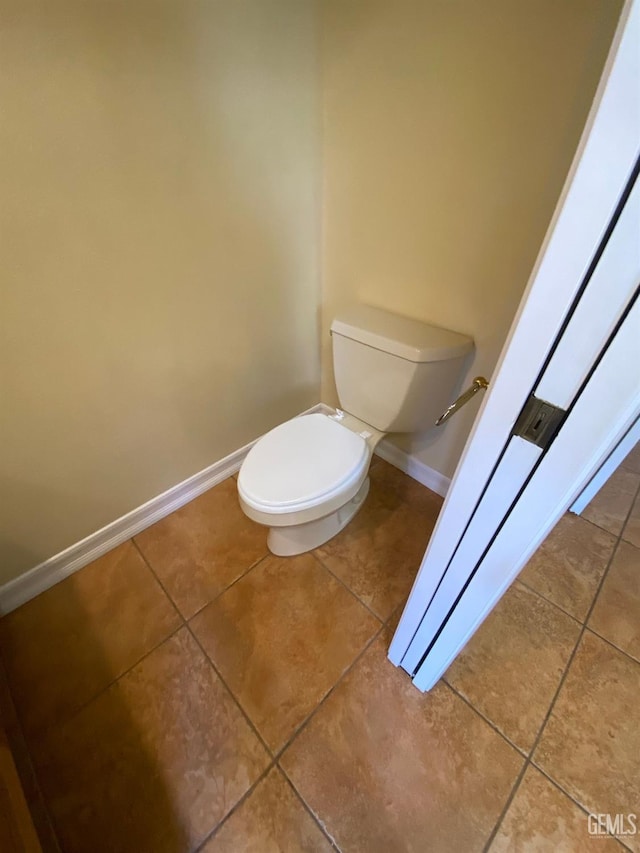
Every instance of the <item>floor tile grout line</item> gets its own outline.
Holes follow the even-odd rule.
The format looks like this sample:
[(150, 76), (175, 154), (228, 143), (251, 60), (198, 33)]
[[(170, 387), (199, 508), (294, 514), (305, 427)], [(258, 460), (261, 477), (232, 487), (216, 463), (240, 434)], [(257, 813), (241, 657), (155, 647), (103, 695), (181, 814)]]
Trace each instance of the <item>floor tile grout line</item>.
[[(584, 812), (588, 817), (591, 813), (585, 805), (581, 803), (577, 799), (546, 771), (532, 759), (528, 764), (540, 773), (560, 792), (573, 802), (574, 805)], [(607, 837), (615, 838), (625, 849), (629, 849), (626, 844), (618, 839), (616, 835), (610, 835)]]
[(294, 784), (284, 769), (276, 762), (279, 773), (280, 772), (298, 800), (320, 830), (323, 835), (328, 841), (333, 849), (341, 853), (339, 845), (337, 843), (329, 833), (320, 820), (315, 814)]
[(495, 731), (510, 746), (516, 750), (521, 757), (527, 758), (528, 754), (526, 750), (519, 746), (513, 741), (488, 717), (473, 704), (472, 701), (457, 689), (447, 680), (445, 676), (442, 676), (441, 681), (447, 687), (473, 711), (477, 715)]
[[(620, 543), (622, 540), (622, 530), (617, 538), (616, 542), (594, 595), (590, 606), (585, 617), (583, 625), (585, 629), (586, 629), (602, 589), (605, 583), (614, 560), (617, 554)], [(637, 491), (640, 492), (640, 485)]]
[(331, 687), (320, 700), (316, 706), (301, 722), (296, 728), (284, 745), (275, 753), (274, 758), (278, 763), (284, 753), (298, 736), (306, 727), (337, 688), (346, 678), (363, 656), (382, 633), (387, 623), (382, 623), (369, 640), (346, 669), (341, 674)]
[[(534, 762), (533, 757), (547, 725), (581, 643), (585, 633), (588, 629), (587, 624), (595, 607), (598, 598), (607, 577), (622, 538), (627, 522), (636, 499), (640, 493), (640, 483), (639, 483), (619, 534), (606, 530), (611, 535), (617, 538), (586, 614), (574, 647), (568, 659), (561, 677), (535, 739), (519, 775), (484, 847), (484, 853), (487, 853), (513, 801), (528, 767), (532, 766), (539, 770), (561, 790), (565, 793), (561, 785)], [(584, 806), (570, 796), (571, 801), (579, 805), (584, 811)], [(601, 530), (605, 529), (585, 518)]]
[[(90, 705), (103, 695), (150, 655), (166, 642), (173, 637), (185, 626), (181, 623), (150, 650), (146, 652), (126, 669), (77, 707), (71, 713), (56, 720), (49, 724), (48, 729), (59, 729), (63, 726), (67, 725), (75, 719)], [(28, 757), (37, 783), (50, 825), (53, 829), (56, 841), (60, 847), (57, 827), (50, 809), (48, 800), (40, 783), (40, 776), (35, 762), (32, 755), (33, 751), (32, 746), (40, 741), (44, 735), (44, 731), (32, 733), (30, 739), (26, 736), (22, 721), (16, 709), (17, 720), (28, 753)]]
[(251, 564), (245, 569), (232, 581), (220, 590), (209, 600), (198, 608), (194, 613), (189, 616), (183, 614), (167, 588), (161, 579), (148, 558), (147, 558), (138, 542), (137, 542), (133, 536), (132, 541), (146, 564), (161, 587), (164, 592), (168, 597), (176, 610), (185, 623), (199, 615), (207, 606), (215, 601), (239, 581), (247, 575), (261, 563), (270, 556), (268, 551)]
[[(600, 531), (608, 534), (613, 537), (617, 540), (621, 534), (622, 530), (620, 533), (612, 531), (611, 529), (604, 527), (590, 519), (583, 514), (572, 513), (569, 509), (568, 511), (570, 514), (586, 522), (595, 528)], [(623, 521), (623, 527), (626, 522), (626, 518), (624, 523)]]
[[(577, 623), (578, 625), (583, 626), (585, 623), (579, 618), (554, 601), (546, 595), (533, 587), (526, 582), (519, 579), (519, 577), (516, 577), (512, 585), (513, 586), (517, 583), (526, 588), (530, 592), (534, 594), (546, 602), (559, 610), (573, 621)], [(615, 551), (615, 546), (613, 550)]]
[(527, 769), (532, 763), (532, 757), (540, 740), (558, 696), (564, 683), (586, 628), (583, 623), (573, 649), (568, 659), (556, 689), (551, 699), (546, 713), (541, 722), (533, 743), (525, 759), (523, 767), (487, 841), (483, 853), (487, 853), (511, 805)]
[[(632, 512), (636, 501), (640, 495), (640, 475), (638, 475), (639, 479), (628, 509), (623, 521), (620, 531), (617, 533), (605, 528), (583, 515), (578, 515), (578, 517), (588, 522), (601, 530), (609, 533), (617, 539), (618, 541), (623, 538), (623, 534)], [(616, 471), (625, 466), (620, 465)], [(607, 480), (601, 488), (603, 488), (609, 480)], [(624, 469), (628, 471), (629, 469)], [(611, 476), (613, 476), (614, 471)]]
[(337, 686), (382, 632), (398, 608), (393, 608), (391, 614), (384, 621), (376, 614), (338, 577), (329, 569), (313, 550), (311, 554), (318, 564), (331, 576), (360, 604), (376, 619), (378, 627), (368, 642), (320, 700), (316, 706), (294, 731), (288, 740), (275, 755), (262, 736), (234, 693), (193, 631), (191, 621), (207, 607), (269, 557), (269, 552), (263, 555), (213, 598), (188, 618), (184, 617), (137, 542), (132, 538), (133, 543), (160, 586), (171, 602), (182, 622), (181, 627), (186, 627), (246, 720), (265, 748), (270, 758), (270, 764), (260, 777), (250, 786), (243, 796), (230, 811), (212, 830), (196, 849), (200, 850), (210, 839), (215, 836), (220, 828), (242, 803), (249, 797), (273, 766), (277, 766), (280, 771), (285, 777), (306, 810), (334, 849), (339, 849), (310, 809), (279, 763), (279, 759)]
[(584, 626), (584, 622), (579, 618), (570, 612), (546, 595), (533, 587), (528, 583), (517, 578), (516, 580), (529, 591), (536, 594), (545, 601), (553, 605), (579, 624)]
[[(621, 531), (617, 534), (606, 528), (602, 527), (583, 515), (572, 513), (577, 518), (582, 520), (601, 531), (609, 534), (614, 540), (612, 552), (605, 566), (603, 574), (607, 571), (608, 564), (620, 545), (621, 541), (631, 545), (633, 544), (624, 539), (623, 534), (632, 511), (635, 501), (640, 494), (640, 483), (639, 483), (630, 507), (625, 517)], [(591, 611), (588, 611), (584, 621), (570, 612), (543, 593), (536, 589), (518, 576), (515, 580), (558, 608), (584, 626)], [(598, 585), (595, 595), (600, 590)]]
[(215, 826), (207, 837), (196, 850), (196, 853), (208, 840), (214, 836), (225, 821), (256, 788), (273, 766), (277, 766), (286, 778), (296, 794), (321, 830), (323, 834), (330, 842), (334, 849), (339, 849), (310, 809), (280, 764), (280, 759), (283, 754), (328, 698), (374, 642), (381, 634), (386, 626), (387, 622), (381, 623), (374, 634), (352, 662), (344, 671), (315, 707), (294, 731), (284, 745), (275, 754), (268, 746), (246, 712), (193, 632), (189, 623), (187, 621), (186, 626), (227, 690), (230, 694), (255, 733), (266, 748), (271, 761), (268, 768), (251, 786), (229, 813)]
[[(69, 723), (74, 719), (91, 704), (99, 698), (126, 676), (149, 656), (177, 634), (185, 626), (181, 623), (173, 630), (169, 633), (156, 645), (145, 653), (121, 673), (113, 679), (75, 709), (69, 715), (54, 722), (51, 727), (58, 728)], [(41, 734), (33, 740), (38, 741), (42, 736)]]
[[(185, 623), (182, 616), (170, 597), (168, 598), (180, 620), (180, 624), (163, 636), (161, 640), (139, 657), (133, 663), (107, 683), (83, 702), (70, 713), (50, 722), (48, 728), (59, 728), (74, 719), (89, 705), (101, 696), (167, 641), (178, 633)], [(32, 742), (37, 742), (42, 738), (43, 732), (34, 731), (30, 734)], [(21, 729), (31, 756), (31, 749), (19, 715), (17, 714)], [(156, 580), (157, 577), (142, 554), (141, 556)], [(168, 595), (159, 580), (158, 581), (163, 591)]]
[(217, 832), (222, 825), (251, 794), (265, 777), (271, 768), (277, 765), (272, 750), (260, 733), (249, 715), (242, 706), (239, 700), (231, 689), (208, 653), (196, 635), (190, 623), (200, 613), (221, 595), (259, 565), (264, 560), (269, 556), (268, 552), (251, 564), (248, 569), (236, 578), (215, 597), (209, 601), (187, 619), (182, 613), (175, 602), (136, 542), (135, 545), (146, 564), (162, 589), (173, 605), (181, 621), (180, 627), (174, 633), (184, 628), (188, 631), (193, 640), (199, 648), (208, 664), (214, 672), (238, 709), (252, 731), (265, 749), (269, 759), (267, 767), (249, 787), (238, 801), (222, 819), (214, 826), (210, 832), (195, 849), (194, 853), (202, 848)]
[[(556, 606), (569, 616), (580, 622), (589, 631), (629, 658), (636, 663), (640, 663), (634, 656), (605, 636), (597, 631), (587, 623), (595, 606), (595, 601), (600, 591), (602, 585), (599, 584), (592, 603), (594, 606), (590, 607), (585, 618), (585, 622), (580, 620), (560, 605), (553, 601), (544, 594), (530, 586), (527, 582), (520, 580), (521, 584)], [(614, 557), (622, 544), (628, 545), (640, 551), (640, 547), (624, 538), (624, 534), (634, 503), (640, 495), (640, 486), (639, 486), (630, 510), (627, 515), (621, 532), (617, 536), (610, 531), (606, 531), (615, 538), (615, 540), (610, 560)], [(601, 530), (605, 530), (587, 519), (584, 520)], [(608, 572), (609, 566), (607, 563), (602, 578)]]
[[(622, 530), (618, 537), (595, 592), (573, 649), (568, 659), (557, 687), (554, 693), (533, 744), (526, 759), (520, 775), (516, 781), (508, 799), (491, 833), (484, 849), (484, 853), (488, 851), (506, 815), (528, 766), (532, 764), (537, 767), (533, 760), (534, 755), (567, 677), (583, 638), (587, 624), (610, 569), (621, 537)], [(637, 490), (640, 491), (640, 484)]]
[[(408, 595), (402, 602), (394, 607), (391, 613), (383, 622), (384, 626), (389, 628), (391, 631), (391, 622), (394, 618), (395, 614), (399, 612), (400, 610), (404, 611), (408, 599)], [(402, 612), (398, 617), (398, 625), (402, 614)], [(401, 668), (400, 666), (395, 668)], [(395, 628), (394, 631), (395, 634)]]
[[(188, 620), (183, 616), (171, 598), (171, 600), (182, 622), (181, 627), (186, 628), (200, 650), (204, 655), (206, 660), (218, 677), (254, 733), (265, 748), (272, 762), (274, 759), (273, 752), (235, 695), (195, 633), (190, 623), (200, 612), (212, 602), (207, 603)], [(259, 565), (269, 555), (266, 554), (254, 563), (239, 577), (234, 580), (225, 590), (232, 586), (243, 577)], [(169, 595), (162, 582), (158, 577), (150, 564), (142, 554), (145, 562), (156, 578), (159, 584), (167, 596)]]
[(229, 694), (254, 733), (265, 748), (272, 762), (276, 760), (276, 756), (238, 699), (204, 647), (188, 622), (185, 626), (212, 668)]
[(380, 624), (385, 624), (385, 620), (375, 613), (346, 583), (327, 566), (322, 558), (313, 549), (310, 553), (323, 569), (326, 571), (348, 591), (352, 597), (353, 596)]
[[(548, 597), (543, 593), (521, 580), (517, 581), (530, 591), (557, 608), (591, 633), (597, 636), (611, 646), (634, 662), (640, 664), (640, 660), (636, 658), (630, 653), (596, 630), (590, 625), (584, 622)], [(614, 547), (612, 554), (614, 555), (620, 542), (627, 544), (632, 544), (621, 538)], [(606, 566), (604, 572), (608, 571)], [(588, 613), (590, 616), (591, 608)]]
[(268, 550), (263, 556), (258, 559), (226, 586), (222, 589), (209, 601), (196, 610), (190, 617), (184, 617), (186, 622), (189, 622), (204, 611), (208, 606), (216, 601), (229, 590), (253, 571), (259, 567), (263, 562), (269, 558), (270, 554)]
[[(234, 700), (267, 750), (275, 762), (288, 746), (308, 720), (318, 709), (338, 684), (346, 675), (361, 656), (382, 631), (395, 612), (395, 608), (385, 622), (382, 620), (362, 602), (356, 594), (346, 586), (342, 580), (334, 575), (312, 551), (311, 553), (320, 565), (344, 587), (357, 601), (363, 605), (379, 624), (374, 634), (352, 662), (341, 674), (336, 681), (320, 700), (318, 704), (302, 722), (283, 746), (275, 754), (270, 748), (243, 707), (192, 629), (191, 621), (209, 605), (269, 557), (269, 553), (265, 554), (230, 584), (217, 596), (201, 608), (188, 619), (182, 615), (171, 598), (171, 600), (183, 623), (182, 627), (186, 627)], [(168, 592), (145, 557), (142, 555), (147, 565), (153, 573), (164, 592), (170, 597)]]
[(515, 797), (529, 765), (529, 759), (525, 758), (522, 766), (511, 789), (503, 807), (482, 849), (484, 853), (488, 853), (493, 842), (505, 817), (508, 812)]
[(395, 614), (400, 608), (404, 609), (405, 605), (409, 597), (392, 609), (392, 611), (386, 619), (382, 620), (383, 627), (390, 627), (390, 623), (393, 618)]
[(590, 625), (585, 625), (585, 630), (602, 640), (609, 646), (630, 660), (633, 664), (640, 665), (640, 660), (636, 658), (631, 654), (617, 645), (609, 639), (595, 630)]
[(277, 766), (272, 758), (264, 771), (259, 776), (256, 780), (244, 793), (225, 815), (215, 825), (209, 832), (191, 851), (191, 853), (197, 853), (219, 832), (222, 827), (253, 793), (257, 787), (266, 777), (273, 768)]
[(184, 617), (173, 599), (169, 594), (165, 586), (156, 573), (137, 541), (132, 536), (131, 543), (151, 573), (152, 576), (158, 584), (165, 595), (168, 599), (182, 623), (186, 622), (185, 621)]
[(340, 675), (331, 687), (319, 701), (315, 708), (308, 714), (294, 731), (290, 737), (275, 755), (275, 759), (279, 766), (280, 759), (284, 753), (292, 743), (307, 725), (320, 708), (339, 685), (347, 676), (372, 645), (382, 634), (398, 608), (394, 608), (388, 619), (381, 623), (369, 640), (349, 665)]
[(529, 755), (531, 759), (548, 721), (558, 697), (586, 631), (593, 633), (587, 626), (601, 591), (604, 585), (617, 552), (621, 534), (619, 534), (616, 542), (596, 589), (586, 615), (574, 648), (568, 660), (557, 688), (555, 692), (533, 746)]
[[(248, 715), (200, 642), (191, 628), (190, 621), (208, 605), (205, 605), (185, 623), (192, 635), (249, 723), (267, 749), (272, 760), (270, 766), (248, 790), (243, 797), (212, 831), (197, 849), (200, 850), (203, 845), (217, 833), (219, 829), (244, 800), (251, 794), (273, 766), (277, 766), (314, 822), (334, 849), (339, 850), (338, 846), (306, 803), (280, 763), (280, 758), (319, 710), (328, 698), (374, 642), (381, 634), (398, 608), (394, 608), (386, 620), (382, 620), (338, 577), (332, 572), (316, 554), (313, 550), (311, 554), (321, 567), (345, 588), (350, 595), (366, 608), (379, 624), (374, 634), (350, 664), (342, 673), (309, 714), (303, 720), (280, 749), (274, 754), (260, 734)], [(244, 573), (243, 577), (270, 555), (266, 554)], [(238, 582), (242, 578), (238, 577), (230, 586)]]
[[(528, 768), (532, 767), (543, 775), (559, 792), (565, 796), (587, 816), (590, 814), (589, 810), (564, 788), (551, 776), (533, 761), (531, 757), (527, 757), (510, 793), (503, 809), (483, 849), (483, 853), (488, 853), (492, 844), (509, 809), (517, 793)], [(613, 838), (619, 842), (625, 850), (628, 850), (633, 853), (628, 847), (615, 836), (609, 835), (608, 837)]]

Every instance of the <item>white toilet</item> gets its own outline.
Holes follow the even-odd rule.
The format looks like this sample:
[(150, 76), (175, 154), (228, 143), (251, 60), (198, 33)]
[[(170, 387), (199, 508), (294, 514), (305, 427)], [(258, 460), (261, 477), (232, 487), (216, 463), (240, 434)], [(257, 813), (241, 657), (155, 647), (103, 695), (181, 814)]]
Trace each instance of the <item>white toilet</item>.
[(242, 464), (237, 481), (241, 507), (248, 517), (269, 528), (268, 547), (272, 553), (283, 556), (304, 553), (324, 543), (341, 531), (363, 504), (369, 489), (368, 469), (376, 445), (387, 432), (412, 432), (428, 428), (449, 404), (466, 355), (474, 347), (471, 337), (364, 305), (360, 305), (334, 319), (331, 327), (335, 379), (340, 403), (344, 410), (329, 415), (317, 413), (297, 417), (275, 428), (255, 443)]

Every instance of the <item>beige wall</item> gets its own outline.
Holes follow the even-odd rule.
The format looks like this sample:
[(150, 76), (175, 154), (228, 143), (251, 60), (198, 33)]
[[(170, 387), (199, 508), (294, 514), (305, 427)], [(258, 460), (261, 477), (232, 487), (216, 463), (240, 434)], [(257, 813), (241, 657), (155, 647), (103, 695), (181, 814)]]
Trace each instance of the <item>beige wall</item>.
[(0, 583), (12, 578), (213, 462), (319, 399), (317, 232), (318, 146), (314, 3), (303, 0), (235, 0), (221, 3), (196, 0), (0, 0), (2, 133), (0, 161), (1, 268), (0, 351)]
[[(333, 314), (355, 299), (473, 335), (477, 349), (464, 381), (481, 372), (490, 377), (538, 251), (575, 150), (599, 78), (621, 5), (619, 0), (394, 0), (323, 0), (323, 216), (323, 400), (336, 403), (328, 330)], [(478, 408), (476, 400), (444, 427), (398, 442), (438, 472), (451, 477)]]
[[(318, 91), (315, 0), (237, 0), (212, 4), (198, 0), (0, 0), (0, 230), (2, 245), (0, 326), (0, 584), (77, 541), (319, 400), (319, 139), (316, 103)], [(467, 376), (493, 369), (576, 146), (619, 11), (620, 0), (395, 0), (321, 0), (323, 124), (323, 400), (335, 402), (328, 337), (330, 317), (356, 298), (473, 334), (478, 350)], [(445, 428), (404, 441), (404, 446), (438, 471), (451, 475), (477, 408), (475, 403)]]

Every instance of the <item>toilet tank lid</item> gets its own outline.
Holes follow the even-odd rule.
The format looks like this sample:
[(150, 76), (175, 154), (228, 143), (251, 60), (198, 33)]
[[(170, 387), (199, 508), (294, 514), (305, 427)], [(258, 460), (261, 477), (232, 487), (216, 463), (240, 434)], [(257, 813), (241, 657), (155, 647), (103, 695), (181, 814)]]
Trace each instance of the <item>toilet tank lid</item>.
[(338, 315), (332, 322), (331, 331), (335, 333), (413, 362), (432, 362), (460, 357), (470, 352), (473, 347), (473, 340), (469, 336), (362, 304), (353, 307)]

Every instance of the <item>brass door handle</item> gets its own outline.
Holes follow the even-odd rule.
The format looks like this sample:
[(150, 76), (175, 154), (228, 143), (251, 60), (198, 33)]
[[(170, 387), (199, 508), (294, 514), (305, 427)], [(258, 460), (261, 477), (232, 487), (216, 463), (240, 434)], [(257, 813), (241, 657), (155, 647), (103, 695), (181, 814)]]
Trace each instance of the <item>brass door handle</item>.
[(438, 426), (444, 423), (473, 397), (478, 391), (486, 389), (490, 383), (482, 376), (478, 376), (473, 379), (471, 386), (457, 398), (453, 404), (449, 406), (441, 416), (435, 421), (435, 425)]

